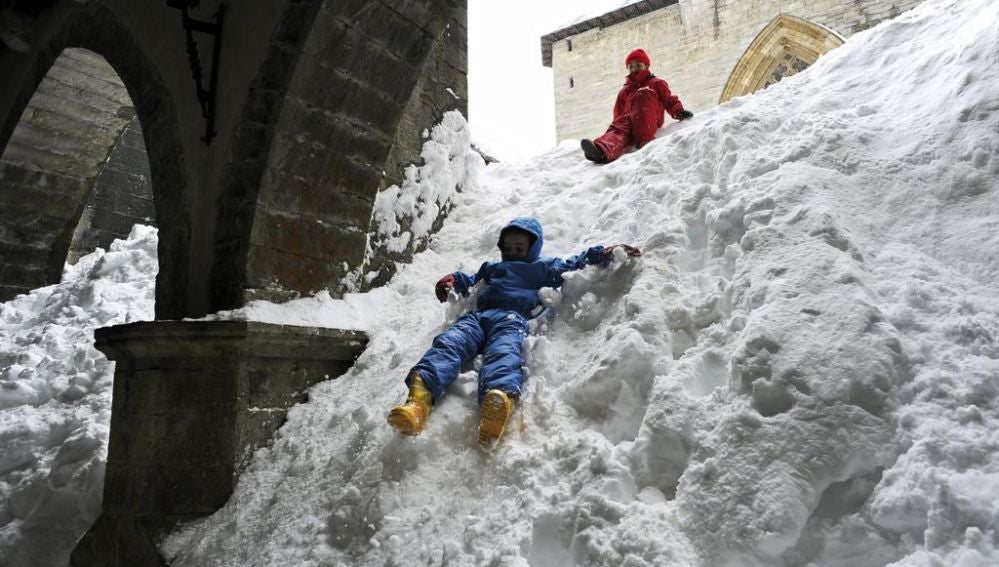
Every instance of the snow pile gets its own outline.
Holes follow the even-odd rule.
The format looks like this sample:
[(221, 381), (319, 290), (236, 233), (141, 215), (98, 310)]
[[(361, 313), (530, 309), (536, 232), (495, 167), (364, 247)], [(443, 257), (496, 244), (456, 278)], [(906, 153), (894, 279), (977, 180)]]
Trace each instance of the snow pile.
[[(573, 143), (524, 164), (490, 166), (474, 187), (455, 197), (455, 209), (429, 249), (374, 294), (327, 300), (331, 325), (363, 303), (369, 310), (369, 348), (345, 377), (313, 388), (309, 403), (294, 408), (271, 448), (259, 450), (229, 504), (212, 517), (179, 530), (162, 547), (177, 565), (695, 565), (985, 566), (999, 563), (999, 300), (995, 291), (999, 243), (999, 7), (991, 0), (932, 0), (898, 19), (858, 35), (798, 76), (660, 132), (661, 139), (607, 167), (586, 164)], [(483, 260), (496, 257), (495, 235), (512, 216), (537, 215), (546, 227), (546, 254), (566, 256), (590, 244), (624, 242), (642, 246), (644, 257), (572, 274), (561, 291), (545, 294), (558, 315), (527, 341), (529, 386), (505, 443), (490, 455), (474, 447), (477, 411), (471, 370), (436, 408), (424, 436), (402, 439), (385, 425), (386, 411), (404, 397), (403, 376), (437, 334), (468, 302), (441, 308), (432, 297), (433, 281), (456, 268), (473, 272)], [(270, 320), (295, 323), (306, 309), (292, 304), (285, 316), (270, 311)]]
[(422, 166), (411, 165), (405, 168), (403, 186), (393, 185), (377, 194), (373, 210), (373, 217), (376, 235), (374, 245), (395, 253), (415, 250), (420, 242), (425, 242), (441, 211), (449, 207), (457, 191), (463, 188), (482, 164), (482, 159), (470, 151), (471, 139), (467, 123), (460, 112), (451, 110), (445, 113), (440, 124), (434, 126), (421, 150)]
[[(590, 165), (569, 142), (528, 163), (492, 165), (452, 198), (455, 208), (430, 246), (380, 289), (335, 300), (325, 293), (279, 306), (261, 302), (216, 317), (364, 329), (372, 339), (348, 374), (310, 389), (310, 402), (294, 407), (270, 447), (257, 451), (228, 505), (212, 516), (182, 527), (160, 547), (175, 566), (370, 565), (563, 565), (696, 566), (985, 567), (999, 564), (999, 227), (999, 5), (993, 0), (929, 0), (919, 8), (853, 38), (805, 71), (768, 89), (663, 129), (660, 139), (608, 166)], [(477, 449), (475, 373), (469, 370), (434, 410), (424, 435), (405, 439), (389, 429), (384, 416), (405, 395), (402, 379), (439, 331), (470, 305), (468, 301), (437, 304), (432, 287), (440, 275), (498, 257), (496, 235), (510, 217), (535, 214), (546, 227), (546, 255), (568, 256), (591, 244), (633, 243), (645, 255), (570, 274), (563, 289), (543, 294), (556, 313), (527, 340), (528, 388), (504, 442), (491, 454)], [(31, 423), (34, 410), (87, 412), (96, 403), (106, 414), (88, 417), (97, 453), (30, 431), (3, 436), (3, 491), (13, 475), (48, 474), (51, 452), (88, 453), (95, 469), (103, 462), (109, 377), (67, 364), (51, 384), (80, 372), (101, 391), (66, 405), (53, 393), (44, 406), (18, 405), (2, 410), (4, 423)], [(4, 497), (4, 557), (41, 557), (45, 546), (71, 548), (68, 526), (93, 520), (77, 506), (52, 507), (39, 487), (19, 498)], [(9, 335), (40, 337), (60, 317), (21, 297), (3, 308), (35, 313)], [(66, 306), (89, 326), (94, 297), (81, 292)], [(48, 509), (33, 531), (14, 523), (14, 510)], [(39, 358), (88, 340), (53, 336)], [(147, 302), (155, 266), (140, 262), (132, 279), (145, 278)], [(5, 338), (1, 356), (14, 358), (23, 346)], [(18, 454), (34, 464), (11, 470), (6, 456)], [(444, 169), (418, 176), (436, 188)], [(399, 201), (379, 210), (415, 210)], [(463, 144), (452, 161), (468, 160)]]
[(110, 417), (113, 364), (93, 347), (93, 329), (153, 318), (154, 281), (157, 270), (157, 234), (154, 228), (136, 225), (127, 241), (115, 241), (107, 252), (100, 249), (80, 259), (75, 265), (66, 267), (60, 284), (38, 289), (0, 305), (0, 502), (0, 565), (64, 565), (75, 542), (94, 521), (100, 510)]

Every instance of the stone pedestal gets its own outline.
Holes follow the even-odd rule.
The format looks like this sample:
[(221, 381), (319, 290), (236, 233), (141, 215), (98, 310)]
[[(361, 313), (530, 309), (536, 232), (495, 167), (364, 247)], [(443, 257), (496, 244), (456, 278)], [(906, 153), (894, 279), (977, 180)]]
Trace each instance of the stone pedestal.
[(310, 385), (342, 375), (366, 347), (367, 338), (362, 332), (233, 321), (154, 321), (98, 329), (95, 333), (96, 347), (115, 363), (111, 424), (102, 514), (72, 552), (72, 566), (147, 566), (164, 564), (154, 544), (179, 522), (210, 514), (225, 504), (234, 489), (240, 471), (256, 448), (266, 445), (283, 421), (289, 407), (305, 400)]

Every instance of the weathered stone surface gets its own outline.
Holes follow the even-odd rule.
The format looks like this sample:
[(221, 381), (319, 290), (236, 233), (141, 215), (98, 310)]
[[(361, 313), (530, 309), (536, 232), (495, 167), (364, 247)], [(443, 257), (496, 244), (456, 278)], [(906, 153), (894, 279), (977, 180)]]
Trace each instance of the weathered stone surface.
[[(238, 479), (239, 471), (253, 450), (268, 443), (292, 405), (304, 401), (309, 387), (320, 381), (341, 376), (365, 348), (367, 337), (361, 332), (234, 321), (170, 321), (137, 323), (96, 330), (96, 346), (116, 363), (103, 513), (73, 553), (73, 566), (124, 565), (136, 560), (159, 561), (143, 546), (122, 541), (126, 538), (156, 542), (175, 521), (210, 514), (226, 503)], [(106, 548), (98, 542), (119, 542)]]
[[(253, 298), (284, 299), (325, 288), (339, 294), (364, 258), (372, 206), (378, 191), (420, 157), (421, 132), (437, 123), (448, 108), (465, 110), (465, 0), (344, 1), (248, 0), (228, 4), (213, 118), (216, 135), (210, 144), (178, 10), (159, 0), (48, 1), (37, 13), (31, 45), (18, 52), (0, 49), (0, 76), (10, 88), (0, 89), (0, 144), (6, 158), (0, 168), (0, 300), (56, 280), (68, 254), (79, 255), (126, 232), (137, 218), (160, 226), (155, 310), (157, 319), (181, 319), (239, 306)], [(117, 363), (106, 484), (105, 512), (72, 556), (76, 565), (158, 565), (155, 541), (178, 521), (212, 511), (224, 502), (250, 449), (268, 442), (288, 410), (315, 380), (345, 372), (354, 356), (329, 345), (351, 343), (328, 335), (249, 324), (204, 323), (146, 323), (99, 332), (101, 346)], [(198, 36), (198, 51), (206, 87), (213, 37)], [(189, 16), (208, 22), (221, 2), (209, 0), (191, 8)]]
[(345, 224), (361, 227), (365, 226), (371, 214), (374, 195), (370, 190), (361, 195), (356, 195), (343, 191), (331, 190), (327, 187), (316, 186), (307, 179), (296, 175), (290, 175), (284, 182), (288, 190), (267, 195), (259, 204), (268, 209), (286, 211), (314, 218), (321, 218), (338, 225)]
[(66, 261), (72, 263), (99, 247), (107, 249), (114, 240), (127, 237), (133, 226), (138, 223), (155, 226), (155, 214), (148, 161), (139, 121), (134, 117), (119, 139), (108, 160), (95, 182), (93, 190), (75, 229)]
[[(202, 139), (206, 125), (192, 75), (178, 11), (159, 1), (101, 0), (97, 2), (57, 2), (38, 16), (38, 34), (29, 51), (15, 56), (0, 50), (0, 73), (17, 88), (0, 92), (0, 138), (10, 162), (38, 170), (34, 177), (10, 171), (0, 193), (20, 174), (24, 180), (13, 193), (28, 208), (40, 209), (42, 201), (21, 198), (59, 191), (73, 206), (43, 234), (0, 218), (8, 242), (16, 235), (25, 246), (48, 241), (51, 265), (42, 281), (0, 281), (1, 288), (25, 290), (52, 282), (67, 257), (72, 260), (125, 234), (133, 222), (154, 222), (160, 230), (156, 315), (161, 318), (193, 317), (240, 306), (250, 297), (290, 297), (325, 287), (339, 294), (344, 274), (357, 267), (363, 253), (345, 250), (343, 242), (364, 246), (361, 240), (327, 232), (334, 241), (309, 243), (303, 251), (252, 239), (274, 232), (253, 227), (285, 214), (298, 217), (296, 222), (339, 226), (342, 234), (366, 233), (375, 194), (419, 158), (420, 132), (434, 125), (448, 108), (465, 108), (464, 0), (346, 2), (289, 0), (250, 0), (227, 6), (214, 120), (216, 136), (208, 146)], [(135, 112), (148, 140), (148, 172), (141, 170), (128, 131), (123, 137), (117, 121), (129, 121)], [(329, 260), (312, 252), (319, 249), (345, 251), (332, 262), (337, 268), (301, 267), (302, 259)], [(213, 37), (199, 36), (198, 54), (206, 87)], [(190, 17), (208, 22), (219, 3), (210, 1), (190, 10)], [(75, 184), (46, 184), (54, 173), (80, 180)], [(149, 214), (149, 199), (137, 196), (149, 185), (156, 213)], [(124, 166), (107, 153), (116, 142)], [(285, 258), (263, 258), (266, 249)], [(18, 139), (6, 143), (16, 127)], [(73, 45), (91, 50), (64, 50)]]
[[(457, 109), (467, 116), (467, 91), (465, 77), (467, 73), (467, 60), (464, 50), (458, 47), (467, 43), (466, 14), (463, 8), (455, 11), (452, 19), (442, 32), (404, 111), (388, 160), (385, 177), (382, 181), (383, 187), (402, 184), (404, 168), (412, 161), (411, 155), (419, 155), (424, 139), (422, 134), (427, 121), (442, 111)], [(375, 274), (367, 284), (373, 287), (381, 286), (391, 278), (398, 263), (405, 263), (411, 256), (411, 250), (399, 253), (376, 247), (366, 270), (367, 274)], [(444, 210), (435, 222), (431, 232), (436, 232), (441, 226), (448, 211)], [(403, 230), (408, 230), (410, 219), (399, 219)], [(414, 251), (424, 250), (428, 241), (418, 242)]]
[(0, 262), (3, 278), (0, 282), (0, 302), (15, 295), (59, 281), (74, 233), (101, 170), (134, 112), (124, 86), (106, 60), (78, 49), (69, 49), (54, 63), (25, 109), (0, 159), (0, 222), (3, 226), (4, 242), (9, 247), (23, 249), (23, 253), (1, 255)]
[[(465, 71), (450, 60), (464, 61), (465, 3), (431, 2), (324, 3), (316, 17), (282, 101), (272, 106), (281, 108), (263, 173), (247, 253), (235, 255), (246, 259), (242, 298), (229, 300), (239, 304), (251, 298), (282, 300), (326, 288), (336, 295), (344, 290), (343, 278), (363, 262), (373, 200), (389, 175), (401, 179), (402, 167), (418, 160), (422, 142), (420, 133), (438, 122), (447, 109), (464, 108)], [(226, 239), (231, 246), (239, 247), (238, 239)]]
[[(156, 546), (159, 534), (165, 533), (170, 524), (163, 522), (154, 524), (137, 517), (101, 515), (85, 536), (78, 543), (71, 558), (71, 566), (76, 567), (95, 565), (103, 567), (165, 567), (165, 563)], [(115, 534), (115, 537), (101, 537), (95, 534)]]

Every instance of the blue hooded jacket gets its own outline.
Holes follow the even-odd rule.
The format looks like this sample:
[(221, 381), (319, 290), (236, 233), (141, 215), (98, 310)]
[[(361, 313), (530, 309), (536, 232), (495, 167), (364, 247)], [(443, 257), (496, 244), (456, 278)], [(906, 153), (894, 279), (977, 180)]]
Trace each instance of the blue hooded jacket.
[(559, 288), (564, 282), (562, 275), (566, 272), (581, 269), (588, 265), (604, 263), (603, 246), (590, 247), (584, 252), (567, 259), (539, 257), (544, 242), (541, 223), (533, 217), (517, 217), (502, 229), (497, 244), (502, 250), (502, 237), (509, 229), (519, 229), (533, 236), (534, 240), (526, 258), (519, 260), (505, 260), (497, 262), (484, 262), (475, 275), (459, 271), (452, 274), (455, 279), (455, 290), (463, 296), (468, 296), (471, 287), (481, 282), (485, 285), (477, 299), (477, 310), (499, 309), (516, 311), (528, 318), (538, 314), (541, 301), (538, 292), (543, 287)]

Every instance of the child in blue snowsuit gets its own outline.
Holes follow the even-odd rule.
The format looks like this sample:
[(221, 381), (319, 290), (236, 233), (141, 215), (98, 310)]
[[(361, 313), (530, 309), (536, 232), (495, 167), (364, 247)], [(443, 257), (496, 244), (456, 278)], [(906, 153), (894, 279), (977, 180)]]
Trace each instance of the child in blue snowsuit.
[(640, 255), (639, 249), (626, 245), (594, 246), (568, 259), (540, 257), (543, 241), (542, 227), (535, 218), (520, 216), (501, 230), (498, 243), (503, 259), (498, 262), (484, 262), (475, 275), (458, 271), (444, 276), (436, 285), (437, 298), (444, 303), (452, 290), (466, 297), (474, 285), (484, 285), (478, 296), (476, 310), (462, 316), (449, 328), (435, 338), (432, 346), (412, 369), (406, 381), (410, 391), (407, 401), (390, 412), (388, 422), (403, 434), (416, 435), (422, 431), (435, 401), (441, 400), (458, 375), (461, 365), (479, 354), (485, 354), (479, 374), (478, 396), (481, 409), (479, 443), (485, 446), (497, 440), (502, 434), (516, 401), (523, 391), (523, 342), (528, 332), (528, 320), (544, 310), (538, 292), (543, 287), (561, 287), (564, 272), (581, 269), (588, 265), (605, 264), (611, 260), (613, 249), (619, 246), (632, 256)]

